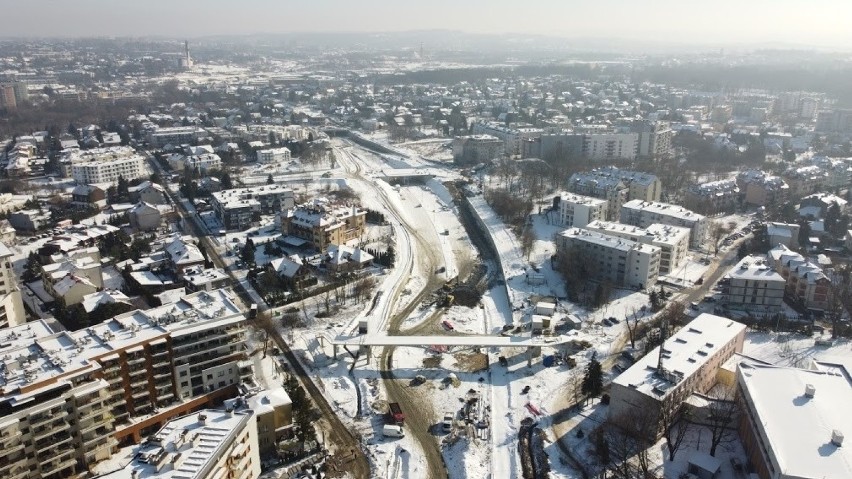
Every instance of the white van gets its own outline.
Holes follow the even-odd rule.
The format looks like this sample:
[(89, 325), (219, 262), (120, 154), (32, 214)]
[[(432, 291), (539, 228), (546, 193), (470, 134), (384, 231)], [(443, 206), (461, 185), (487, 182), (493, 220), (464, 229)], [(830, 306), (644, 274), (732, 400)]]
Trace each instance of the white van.
[(400, 438), (405, 436), (404, 431), (402, 426), (398, 425), (392, 425), (388, 424), (383, 426), (382, 432), (384, 437), (393, 437)]

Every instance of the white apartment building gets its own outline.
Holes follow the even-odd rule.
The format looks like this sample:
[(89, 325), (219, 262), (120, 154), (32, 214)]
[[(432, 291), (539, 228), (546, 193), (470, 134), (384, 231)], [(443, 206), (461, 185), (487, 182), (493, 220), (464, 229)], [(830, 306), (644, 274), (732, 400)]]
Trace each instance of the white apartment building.
[(521, 145), (523, 141), (541, 136), (542, 130), (535, 128), (510, 128), (498, 123), (488, 122), (480, 122), (473, 125), (473, 135), (488, 135), (498, 138), (503, 142), (505, 154), (512, 156), (521, 155)]
[(690, 229), (690, 247), (699, 247), (703, 242), (706, 236), (707, 222), (706, 217), (680, 206), (665, 203), (636, 200), (632, 200), (622, 204), (620, 212), (620, 222), (645, 228), (655, 223), (659, 223), (674, 226), (682, 227)]
[(605, 221), (593, 221), (586, 225), (585, 229), (658, 247), (661, 249), (660, 274), (670, 274), (685, 262), (689, 244), (690, 229), (661, 224), (653, 224), (646, 228)]
[(592, 274), (594, 279), (609, 281), (615, 285), (640, 289), (650, 288), (656, 283), (659, 272), (661, 252), (660, 248), (580, 228), (572, 228), (559, 233), (556, 237), (557, 253), (564, 254), (574, 248), (578, 249), (582, 255), (589, 263), (593, 270)]
[(186, 295), (177, 302), (143, 311), (135, 310), (82, 330), (55, 332), (42, 320), (0, 330), (0, 353), (3, 385), (0, 396), (0, 477), (16, 479), (75, 477), (111, 455), (119, 445), (138, 443), (172, 418), (196, 410), (198, 405), (237, 396), (239, 384), (252, 376), (251, 366), (244, 364), (245, 317), (226, 291), (219, 290)]
[(257, 214), (262, 214), (266, 215), (279, 213), (295, 206), (294, 192), (277, 184), (273, 184), (219, 191), (212, 194), (211, 204), (219, 220), (226, 230), (244, 230), (252, 224), (252, 217)]
[(289, 149), (285, 147), (278, 148), (259, 150), (256, 153), (258, 161), (262, 163), (272, 163), (289, 162), (291, 159), (291, 153)]
[(639, 411), (657, 419), (663, 409), (671, 410), (677, 407), (694, 392), (707, 392), (716, 382), (716, 374), (720, 366), (735, 353), (742, 352), (746, 326), (726, 318), (703, 313), (668, 338), (665, 342), (641, 358), (611, 383), (609, 414), (612, 419)]
[(237, 411), (205, 409), (196, 413), (174, 419), (165, 424), (155, 435), (141, 446), (132, 461), (125, 467), (97, 477), (101, 479), (255, 479), (260, 476), (261, 468), (258, 440), (258, 427), (256, 415), (250, 410)]
[(148, 141), (154, 148), (161, 148), (169, 144), (177, 146), (183, 144), (190, 143), (206, 136), (207, 132), (203, 129), (195, 126), (187, 126), (185, 127), (176, 127), (158, 128), (148, 133)]
[(197, 169), (201, 172), (206, 172), (212, 170), (221, 169), (222, 165), (221, 158), (215, 153), (205, 153), (207, 154), (185, 156), (183, 160), (183, 169), (189, 168), (190, 169)]
[(848, 359), (839, 357), (818, 358), (806, 369), (741, 363), (737, 370), (738, 401), (741, 406), (739, 432), (750, 463), (760, 479), (812, 479), (852, 477), (852, 450), (843, 446), (845, 434), (852, 429), (852, 415), (845, 413), (852, 398), (852, 384), (849, 379), (852, 370)]
[(553, 204), (553, 208), (557, 215), (557, 224), (567, 227), (583, 227), (591, 222), (604, 219), (606, 216), (606, 212), (608, 204), (606, 200), (584, 196), (566, 192), (562, 192), (558, 196), (554, 197)]
[(606, 219), (612, 221), (616, 221), (619, 217), (621, 205), (628, 201), (629, 189), (618, 177), (595, 175), (593, 171), (584, 173), (575, 173), (569, 179), (568, 184), (568, 188), (571, 192), (582, 195), (603, 199), (607, 201), (607, 210)]
[(120, 176), (127, 180), (147, 177), (149, 173), (145, 165), (145, 159), (132, 148), (127, 146), (99, 148), (87, 150), (66, 150), (60, 161), (64, 174), (71, 177), (80, 184), (115, 183)]
[(770, 266), (765, 256), (751, 256), (745, 257), (724, 276), (722, 283), (723, 302), (733, 309), (743, 310), (755, 315), (765, 316), (773, 314), (782, 309), (786, 280)]
[(607, 133), (597, 133), (585, 135), (584, 140), (584, 152), (588, 158), (596, 160), (632, 160), (636, 159), (639, 146), (639, 134), (635, 133), (623, 133), (609, 132)]
[(461, 164), (469, 164), (474, 165), (479, 163), (488, 162), (503, 155), (504, 151), (504, 142), (495, 136), (483, 134), (484, 135), (472, 135), (455, 137), (452, 144), (454, 163)]
[(26, 315), (23, 304), (21, 293), (16, 280), (16, 276), (11, 264), (12, 252), (5, 244), (0, 243), (0, 328), (4, 328), (17, 325), (22, 324), (26, 321)]

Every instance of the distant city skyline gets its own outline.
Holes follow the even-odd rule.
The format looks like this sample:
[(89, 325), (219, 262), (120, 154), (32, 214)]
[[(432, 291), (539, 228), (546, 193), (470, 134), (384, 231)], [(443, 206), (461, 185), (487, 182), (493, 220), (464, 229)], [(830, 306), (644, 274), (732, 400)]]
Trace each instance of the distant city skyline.
[(823, 0), (816, 2), (797, 0), (721, 0), (703, 3), (678, 0), (599, 0), (595, 1), (541, 0), (520, 3), (501, 0), (454, 2), (449, 0), (434, 0), (428, 3), (387, 0), (319, 0), (297, 3), (272, 0), (246, 0), (237, 2), (221, 0), (153, 0), (115, 3), (104, 0), (79, 0), (72, 2), (49, 0), (9, 1), (3, 8), (5, 23), (0, 37), (164, 36), (178, 38), (228, 34), (358, 32), (379, 32), (444, 29), (473, 33), (505, 33), (538, 34), (571, 38), (630, 40), (678, 44), (775, 44), (825, 47), (845, 50), (852, 49), (852, 30), (844, 28), (844, 20), (852, 19), (852, 2), (845, 0)]

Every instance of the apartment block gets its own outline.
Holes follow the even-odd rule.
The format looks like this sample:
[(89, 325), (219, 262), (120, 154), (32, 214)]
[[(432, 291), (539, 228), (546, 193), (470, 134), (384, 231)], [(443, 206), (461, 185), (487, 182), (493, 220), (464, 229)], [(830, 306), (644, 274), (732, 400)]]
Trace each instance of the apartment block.
[(542, 130), (535, 128), (510, 128), (498, 123), (488, 122), (474, 123), (473, 130), (473, 135), (488, 135), (497, 138), (503, 142), (504, 154), (512, 156), (520, 155), (522, 142), (528, 139), (536, 138), (541, 135)]
[(789, 186), (789, 192), (792, 197), (802, 197), (817, 192), (825, 186), (828, 181), (828, 174), (823, 169), (816, 165), (809, 165), (811, 166), (792, 167), (785, 171), (783, 175), (784, 179)]
[(161, 148), (169, 144), (176, 146), (183, 144), (192, 143), (206, 136), (207, 132), (201, 128), (193, 126), (179, 127), (158, 128), (149, 132), (147, 136), (148, 143), (155, 148)]
[(460, 165), (473, 165), (490, 161), (504, 155), (504, 145), (502, 140), (494, 136), (484, 134), (480, 135), (459, 136), (453, 139), (452, 147), (454, 162)]
[(601, 176), (590, 173), (576, 173), (571, 176), (568, 182), (568, 190), (574, 193), (578, 194), (602, 199), (607, 201), (607, 209), (606, 220), (616, 221), (619, 217), (621, 205), (628, 201), (629, 189), (620, 179), (608, 176)]
[(238, 384), (252, 381), (251, 367), (244, 362), (245, 318), (226, 291), (219, 290), (186, 295), (178, 302), (146, 310), (131, 311), (84, 330), (55, 332), (42, 320), (0, 330), (0, 354), (2, 358), (3, 388), (0, 394), (0, 441), (6, 441), (0, 453), (0, 478), (71, 478), (110, 456), (119, 445), (137, 443), (157, 430), (170, 419), (237, 395)]
[(828, 301), (831, 288), (831, 281), (820, 266), (808, 260), (800, 254), (792, 251), (784, 245), (779, 245), (769, 251), (768, 256), (769, 263), (786, 281), (785, 289), (787, 294), (798, 299), (808, 309), (823, 310), (828, 306)]
[(351, 240), (357, 239), (364, 233), (366, 211), (350, 205), (335, 204), (323, 199), (317, 199), (312, 202), (285, 210), (280, 216), (282, 232), (296, 240), (304, 241), (320, 252), (325, 252), (329, 245), (335, 244), (341, 245)]
[(171, 420), (142, 445), (130, 463), (124, 467), (113, 472), (96, 476), (100, 479), (190, 479), (257, 479), (261, 474), (261, 465), (258, 443), (258, 424), (256, 415), (250, 410), (228, 410), (204, 409), (199, 412)]
[(694, 392), (705, 393), (716, 383), (716, 374), (722, 364), (734, 354), (742, 351), (746, 326), (726, 318), (703, 313), (671, 336), (662, 344), (641, 358), (612, 382), (610, 396), (609, 417), (614, 418), (639, 411), (653, 418), (659, 418), (662, 412), (675, 409)]
[(639, 135), (635, 133), (604, 132), (606, 133), (598, 133), (588, 134), (584, 136), (584, 154), (589, 158), (595, 160), (635, 160), (636, 158), (639, 146)]
[(144, 157), (136, 152), (132, 147), (120, 146), (114, 147), (97, 148), (88, 150), (66, 150), (60, 159), (60, 163), (65, 176), (71, 177), (80, 184), (116, 183), (119, 177), (129, 180), (147, 177), (149, 173), (146, 167)]
[(591, 267), (593, 279), (608, 281), (615, 285), (639, 289), (650, 288), (655, 284), (659, 275), (661, 252), (660, 248), (580, 228), (571, 228), (556, 235), (556, 245), (558, 254), (565, 254), (573, 249), (578, 250)]
[(736, 181), (732, 179), (690, 185), (687, 190), (684, 199), (684, 206), (694, 211), (704, 214), (711, 214), (732, 212), (739, 206), (740, 198), (740, 189)]
[(701, 245), (706, 237), (707, 221), (704, 216), (693, 212), (681, 206), (658, 202), (651, 202), (639, 200), (632, 200), (623, 204), (620, 211), (620, 222), (645, 228), (652, 224), (657, 223), (686, 228), (690, 229), (690, 247), (697, 247)]
[(756, 316), (767, 316), (779, 312), (783, 306), (784, 292), (786, 284), (785, 279), (770, 266), (765, 256), (752, 256), (745, 257), (726, 274), (721, 282), (723, 295), (722, 300), (729, 308), (746, 311)]
[(604, 219), (606, 215), (607, 201), (601, 199), (584, 196), (566, 192), (564, 192), (553, 198), (553, 209), (557, 216), (556, 223), (566, 227), (583, 227), (591, 222)]
[(0, 329), (21, 324), (26, 321), (26, 314), (24, 308), (20, 289), (17, 284), (16, 276), (12, 266), (11, 260), (13, 255), (12, 251), (4, 244), (0, 241)]
[(784, 180), (780, 177), (771, 175), (762, 171), (756, 170), (747, 170), (738, 174), (736, 180), (738, 186), (744, 194), (744, 202), (749, 205), (763, 206), (783, 203), (787, 199), (790, 188)]
[(291, 153), (289, 149), (284, 147), (270, 149), (258, 150), (256, 154), (258, 162), (265, 163), (272, 163), (289, 162), (291, 158)]
[(279, 185), (264, 185), (260, 186), (219, 191), (212, 194), (211, 204), (219, 220), (227, 230), (244, 230), (252, 225), (252, 217), (257, 214), (272, 215), (295, 207), (294, 192)]
[(660, 224), (653, 224), (646, 228), (640, 228), (635, 226), (612, 222), (602, 221), (593, 221), (586, 225), (584, 229), (658, 247), (661, 251), (660, 262), (660, 274), (671, 274), (685, 262), (689, 244), (690, 229)]

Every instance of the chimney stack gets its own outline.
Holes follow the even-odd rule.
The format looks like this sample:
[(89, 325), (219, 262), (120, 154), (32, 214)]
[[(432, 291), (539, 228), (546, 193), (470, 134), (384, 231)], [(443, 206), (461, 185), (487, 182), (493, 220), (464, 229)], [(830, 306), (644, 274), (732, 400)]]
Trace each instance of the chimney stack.
[(813, 398), (815, 394), (815, 386), (812, 384), (806, 384), (805, 392), (805, 396), (809, 398)]

